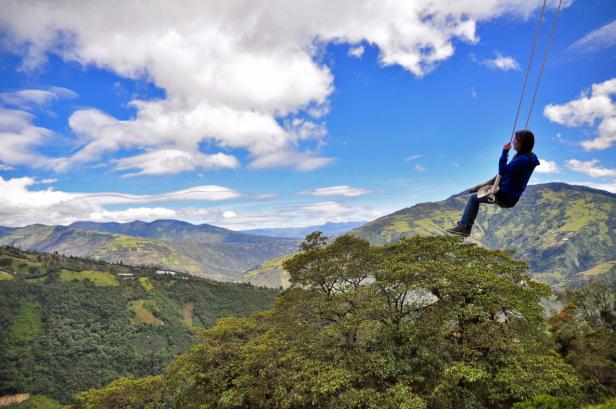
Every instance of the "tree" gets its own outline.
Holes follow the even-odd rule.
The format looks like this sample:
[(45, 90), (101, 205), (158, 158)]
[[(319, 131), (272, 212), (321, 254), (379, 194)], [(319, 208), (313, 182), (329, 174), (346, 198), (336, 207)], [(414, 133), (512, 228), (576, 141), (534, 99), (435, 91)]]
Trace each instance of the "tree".
[(579, 394), (580, 383), (573, 370), (555, 351), (554, 345), (546, 335), (540, 299), (551, 292), (548, 286), (534, 282), (525, 274), (526, 265), (511, 258), (508, 252), (489, 250), (446, 237), (404, 239), (395, 244), (383, 247), (373, 247), (363, 240), (343, 235), (327, 246), (317, 233), (308, 237), (302, 251), (284, 264), (291, 276), (292, 287), (279, 296), (272, 310), (241, 319), (231, 318), (221, 320), (215, 327), (201, 332), (199, 342), (191, 351), (177, 359), (164, 376), (170, 407), (186, 408), (509, 408), (512, 404), (543, 394), (572, 399)]
[(550, 328), (558, 344), (561, 355), (572, 365), (584, 380), (584, 394), (591, 402), (598, 402), (616, 396), (616, 279), (611, 279), (597, 281), (578, 291), (569, 290), (560, 296), (565, 305), (564, 309), (553, 316), (550, 321)]

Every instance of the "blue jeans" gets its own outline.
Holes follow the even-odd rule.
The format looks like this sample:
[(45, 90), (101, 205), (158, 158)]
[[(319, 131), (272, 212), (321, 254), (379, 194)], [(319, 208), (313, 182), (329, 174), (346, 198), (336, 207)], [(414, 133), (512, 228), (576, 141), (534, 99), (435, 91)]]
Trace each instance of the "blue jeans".
[(479, 208), (480, 203), (489, 203), (487, 195), (481, 198), (477, 198), (477, 193), (472, 193), (469, 198), (461, 219), (458, 224), (466, 227), (471, 229), (478, 214)]

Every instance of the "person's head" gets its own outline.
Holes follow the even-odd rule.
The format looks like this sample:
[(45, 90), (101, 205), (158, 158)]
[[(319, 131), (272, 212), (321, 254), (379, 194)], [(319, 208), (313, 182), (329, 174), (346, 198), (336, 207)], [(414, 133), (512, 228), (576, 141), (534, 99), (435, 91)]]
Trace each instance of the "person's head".
[(530, 130), (522, 130), (515, 132), (514, 147), (519, 154), (526, 154), (532, 152), (534, 145), (534, 134)]

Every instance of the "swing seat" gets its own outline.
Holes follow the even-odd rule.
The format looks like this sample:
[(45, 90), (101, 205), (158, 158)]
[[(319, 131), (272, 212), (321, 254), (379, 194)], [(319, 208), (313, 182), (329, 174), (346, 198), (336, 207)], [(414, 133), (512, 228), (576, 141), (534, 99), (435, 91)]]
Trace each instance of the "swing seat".
[(488, 202), (497, 204), (500, 208), (511, 208), (515, 205), (509, 205), (499, 200), (496, 194), (492, 192), (493, 186), (495, 185), (484, 185), (477, 190), (477, 198), (482, 198), (488, 196)]

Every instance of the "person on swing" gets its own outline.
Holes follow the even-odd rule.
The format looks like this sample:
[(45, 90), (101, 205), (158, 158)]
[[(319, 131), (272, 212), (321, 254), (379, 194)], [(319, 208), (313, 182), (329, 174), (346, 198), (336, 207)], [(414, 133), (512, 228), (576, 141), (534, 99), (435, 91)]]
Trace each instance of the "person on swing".
[[(534, 144), (534, 134), (529, 130), (520, 130), (515, 133), (513, 146), (517, 153), (508, 164), (508, 155), (511, 148), (511, 143), (505, 144), (499, 162), (499, 174), (501, 175), (500, 188), (495, 195), (496, 204), (504, 208), (510, 208), (515, 206), (525, 189), (534, 170), (540, 163), (537, 157), (532, 151)], [(455, 227), (447, 229), (448, 233), (465, 237), (469, 236), (478, 213), (480, 203), (490, 203), (487, 195), (479, 198), (476, 193), (482, 185), (494, 184), (495, 178), (490, 181), (469, 190), (470, 196), (461, 219)]]

